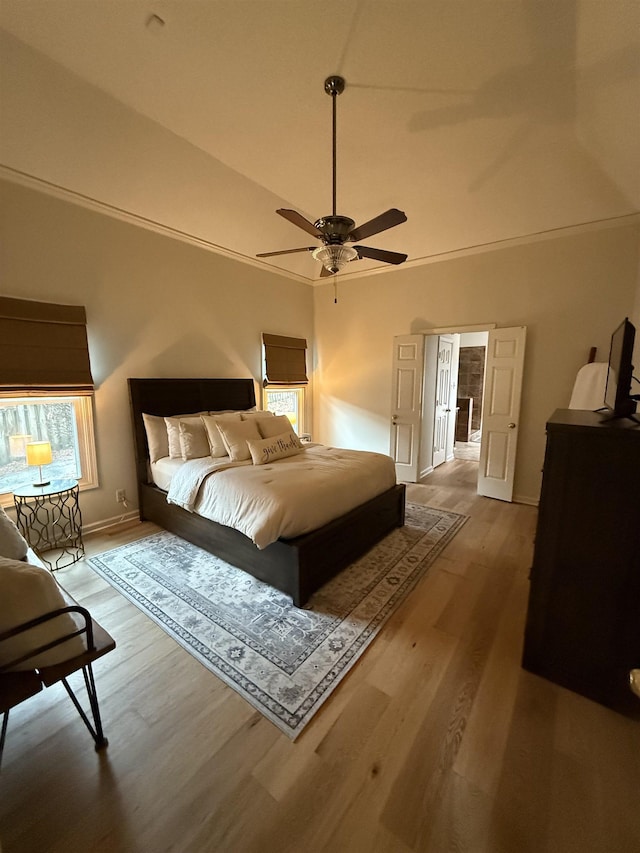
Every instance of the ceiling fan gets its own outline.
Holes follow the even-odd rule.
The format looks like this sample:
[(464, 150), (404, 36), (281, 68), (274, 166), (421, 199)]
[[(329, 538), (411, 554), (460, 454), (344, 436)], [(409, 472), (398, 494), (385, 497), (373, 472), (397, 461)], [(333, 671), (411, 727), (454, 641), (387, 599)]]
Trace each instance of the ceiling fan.
[(303, 252), (311, 252), (314, 258), (322, 263), (321, 277), (335, 275), (350, 261), (367, 258), (397, 265), (406, 261), (408, 255), (361, 245), (345, 245), (349, 243), (354, 243), (407, 221), (405, 213), (395, 208), (390, 209), (357, 227), (352, 219), (336, 214), (336, 99), (345, 89), (345, 80), (337, 75), (326, 78), (324, 85), (325, 92), (332, 97), (333, 117), (333, 215), (324, 216), (312, 223), (295, 210), (287, 209), (278, 209), (276, 213), (321, 241), (321, 245), (256, 254), (256, 257), (266, 257)]

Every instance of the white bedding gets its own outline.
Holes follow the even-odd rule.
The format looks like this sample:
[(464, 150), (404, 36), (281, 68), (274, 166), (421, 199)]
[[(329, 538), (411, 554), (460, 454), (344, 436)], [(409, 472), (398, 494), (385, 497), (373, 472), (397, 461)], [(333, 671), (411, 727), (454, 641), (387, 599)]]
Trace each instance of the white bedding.
[[(184, 462), (175, 468), (168, 490), (167, 500), (214, 521), (241, 531), (261, 549), (280, 538), (291, 538), (314, 530), (392, 487), (396, 481), (394, 461), (389, 457), (378, 453), (331, 448), (321, 445), (307, 445), (299, 454), (264, 465), (254, 466), (249, 462), (233, 463), (227, 457), (215, 460), (210, 457)], [(159, 464), (154, 462), (154, 478)], [(166, 466), (162, 472), (167, 478)]]
[(178, 470), (186, 463), (180, 458), (171, 458), (167, 456), (159, 459), (155, 462), (150, 463), (151, 474), (153, 481), (158, 487), (164, 491), (168, 491), (173, 477)]

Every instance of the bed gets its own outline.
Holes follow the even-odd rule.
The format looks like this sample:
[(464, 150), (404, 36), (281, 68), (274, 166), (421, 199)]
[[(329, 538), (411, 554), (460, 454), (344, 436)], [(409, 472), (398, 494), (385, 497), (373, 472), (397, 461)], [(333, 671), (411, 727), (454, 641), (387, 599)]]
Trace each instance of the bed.
[(132, 378), (128, 380), (134, 438), (140, 519), (150, 521), (219, 557), (290, 596), (296, 606), (302, 607), (313, 593), (336, 574), (367, 551), (393, 529), (404, 525), (405, 484), (396, 484), (315, 530), (293, 538), (280, 538), (260, 550), (244, 533), (167, 502), (167, 493), (153, 483), (143, 414), (167, 417), (180, 414), (224, 410), (249, 411), (256, 405), (253, 379), (218, 379), (214, 378), (160, 379)]

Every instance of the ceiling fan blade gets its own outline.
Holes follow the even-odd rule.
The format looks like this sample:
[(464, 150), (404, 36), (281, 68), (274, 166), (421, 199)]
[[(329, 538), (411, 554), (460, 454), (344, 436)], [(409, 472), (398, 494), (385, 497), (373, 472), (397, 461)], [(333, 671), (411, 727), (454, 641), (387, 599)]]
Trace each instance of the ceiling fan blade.
[(315, 237), (321, 237), (322, 233), (316, 227), (299, 213), (297, 211), (289, 209), (279, 209), (275, 211), (277, 213), (287, 220)]
[(348, 238), (351, 241), (358, 241), (383, 231), (407, 221), (407, 218), (404, 212), (394, 208), (392, 208), (383, 213), (371, 220), (355, 228), (349, 233)]
[(406, 261), (408, 256), (405, 254), (358, 245), (353, 248), (357, 251), (360, 258), (368, 258), (381, 261), (388, 263), (397, 265)]
[(308, 252), (314, 251), (315, 247), (305, 247), (264, 253), (258, 253), (255, 257), (269, 257), (293, 253)]

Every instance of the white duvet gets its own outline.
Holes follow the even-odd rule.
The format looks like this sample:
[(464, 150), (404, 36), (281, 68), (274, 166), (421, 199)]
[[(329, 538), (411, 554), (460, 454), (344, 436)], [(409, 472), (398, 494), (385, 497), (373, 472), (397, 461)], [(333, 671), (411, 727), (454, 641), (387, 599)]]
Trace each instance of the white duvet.
[(291, 538), (314, 530), (392, 487), (396, 481), (394, 461), (386, 455), (365, 451), (346, 450), (317, 445), (308, 445), (297, 455), (256, 467), (250, 462), (237, 463), (208, 457), (185, 462), (172, 477), (168, 492), (167, 500), (214, 521), (241, 531), (261, 549), (280, 538)]

